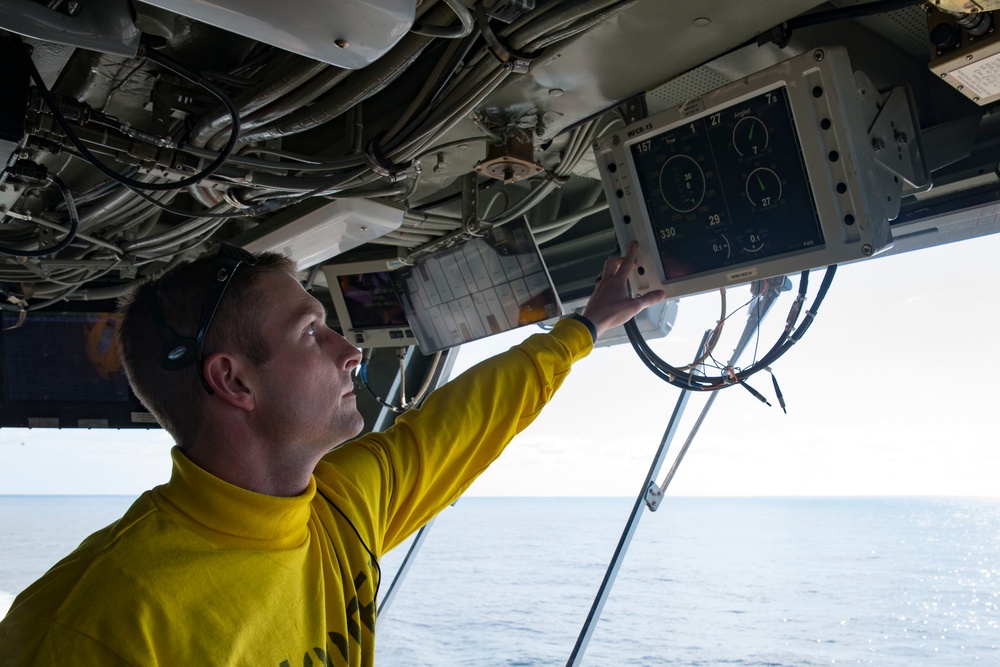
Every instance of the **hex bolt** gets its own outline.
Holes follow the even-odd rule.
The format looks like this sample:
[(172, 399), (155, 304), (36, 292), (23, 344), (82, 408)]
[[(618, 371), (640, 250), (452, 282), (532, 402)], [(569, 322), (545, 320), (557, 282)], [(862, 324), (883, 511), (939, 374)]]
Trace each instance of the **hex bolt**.
[(883, 150), (886, 148), (886, 144), (885, 140), (881, 137), (876, 137), (872, 139), (872, 146), (874, 150), (878, 152)]
[(897, 131), (895, 134), (895, 140), (898, 146), (902, 146), (908, 143), (908, 137), (905, 132)]
[(862, 253), (866, 256), (871, 256), (873, 253), (873, 249), (871, 245), (869, 244), (864, 244), (862, 248)]

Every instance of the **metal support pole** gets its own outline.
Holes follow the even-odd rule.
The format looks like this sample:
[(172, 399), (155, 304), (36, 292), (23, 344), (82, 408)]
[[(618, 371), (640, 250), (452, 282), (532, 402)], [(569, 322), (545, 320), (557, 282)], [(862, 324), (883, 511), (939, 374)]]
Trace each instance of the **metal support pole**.
[(417, 533), (405, 557), (396, 573), (377, 610), (377, 616), (380, 617), (385, 613), (396, 596), (402, 583), (425, 540), (436, 518), (436, 516), (426, 523)]
[[(607, 599), (640, 520), (642, 507), (645, 501), (647, 490), (654, 480), (665, 460), (671, 441), (675, 436), (691, 393), (683, 389), (677, 400), (669, 422), (645, 480), (632, 509), (626, 525), (600, 587), (572, 652), (567, 663), (567, 667), (576, 667), (580, 664)], [(706, 333), (695, 354), (696, 359), (708, 341), (709, 333)]]
[[(567, 667), (578, 667), (581, 663), (585, 652), (635, 532), (641, 517), (642, 504), (647, 504), (651, 511), (655, 511), (664, 493), (717, 396), (717, 391), (712, 392), (697, 421), (674, 462), (662, 487), (658, 487), (654, 480), (666, 458), (667, 451), (679, 425), (680, 420), (691, 392), (684, 389), (678, 399), (642, 489), (639, 493), (594, 602), (567, 663)], [(771, 282), (750, 308), (747, 324), (728, 365), (734, 365), (751, 339), (754, 331), (769, 311), (779, 293), (788, 289), (786, 280), (782, 277)], [(707, 343), (710, 332), (706, 332), (700, 344), (696, 358)]]
[[(409, 549), (379, 605), (377, 611), (377, 616), (381, 616), (386, 611), (397, 594), (410, 568), (425, 540), (435, 520), (433, 517), (417, 533)], [(435, 372), (437, 376), (432, 379), (432, 390), (442, 386), (449, 380), (457, 358), (458, 348), (444, 351)], [(396, 415), (389, 410), (383, 407), (374, 431), (381, 431), (388, 427)], [(390, 397), (401, 399), (401, 390), (402, 378), (397, 374), (389, 393)], [(408, 370), (410, 363), (414, 360), (415, 348), (411, 347), (408, 351), (404, 361), (404, 373)]]

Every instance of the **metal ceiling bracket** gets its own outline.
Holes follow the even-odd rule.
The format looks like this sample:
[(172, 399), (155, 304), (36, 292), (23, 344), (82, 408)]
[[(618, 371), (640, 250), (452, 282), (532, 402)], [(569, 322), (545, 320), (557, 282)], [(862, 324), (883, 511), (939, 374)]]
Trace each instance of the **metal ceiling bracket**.
[(462, 226), (464, 231), (470, 235), (478, 235), (482, 227), (481, 222), (478, 217), (478, 191), (477, 176), (476, 172), (469, 172), (463, 176), (462, 183)]
[(891, 174), (900, 178), (918, 192), (931, 188), (931, 180), (919, 128), (916, 123), (916, 116), (911, 97), (905, 87), (896, 87), (890, 91), (887, 97), (881, 102), (879, 111), (869, 130), (869, 135), (877, 162)]
[(502, 41), (493, 31), (489, 24), (489, 18), (486, 13), (484, 4), (481, 0), (475, 4), (475, 17), (481, 32), (493, 56), (505, 65), (509, 65), (514, 73), (522, 74), (527, 72), (532, 61), (536, 56), (517, 51)]

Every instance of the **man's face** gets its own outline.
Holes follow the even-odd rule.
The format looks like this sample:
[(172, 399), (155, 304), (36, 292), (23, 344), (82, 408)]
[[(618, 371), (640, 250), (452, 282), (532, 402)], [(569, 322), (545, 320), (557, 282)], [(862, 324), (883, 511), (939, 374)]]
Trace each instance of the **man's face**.
[(322, 453), (357, 435), (363, 427), (363, 419), (356, 406), (351, 371), (360, 362), (361, 352), (325, 325), (325, 310), (292, 276), (283, 273), (264, 276), (256, 290), (256, 297), (263, 300), (266, 314), (261, 330), (272, 349), (272, 357), (258, 369), (255, 398), (259, 407), (259, 426), (271, 440), (290, 447), (303, 448), (303, 453)]

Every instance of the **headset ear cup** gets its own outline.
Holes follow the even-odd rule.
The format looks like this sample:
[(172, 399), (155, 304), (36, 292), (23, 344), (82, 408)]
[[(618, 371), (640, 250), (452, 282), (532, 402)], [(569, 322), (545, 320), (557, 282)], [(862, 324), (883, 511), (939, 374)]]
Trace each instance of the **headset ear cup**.
[(151, 293), (151, 309), (154, 320), (160, 330), (162, 345), (158, 360), (162, 368), (169, 371), (180, 370), (194, 363), (196, 354), (196, 338), (183, 337), (167, 324), (160, 308), (158, 295), (155, 286)]

